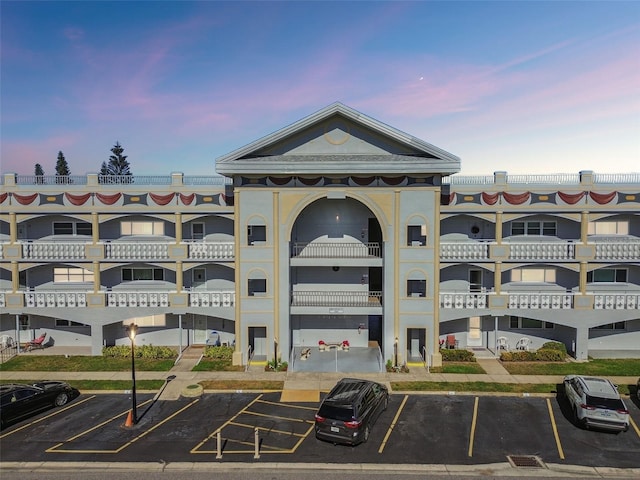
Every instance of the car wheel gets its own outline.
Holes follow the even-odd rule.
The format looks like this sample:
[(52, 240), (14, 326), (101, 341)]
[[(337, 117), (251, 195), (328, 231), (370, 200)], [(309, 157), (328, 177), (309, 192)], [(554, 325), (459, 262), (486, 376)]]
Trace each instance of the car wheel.
[(363, 443), (366, 443), (368, 440), (370, 431), (369, 426), (368, 424), (365, 428), (364, 433), (363, 439)]
[(67, 393), (63, 392), (59, 394), (58, 394), (55, 399), (54, 401), (54, 405), (58, 407), (65, 405), (68, 401), (68, 397)]

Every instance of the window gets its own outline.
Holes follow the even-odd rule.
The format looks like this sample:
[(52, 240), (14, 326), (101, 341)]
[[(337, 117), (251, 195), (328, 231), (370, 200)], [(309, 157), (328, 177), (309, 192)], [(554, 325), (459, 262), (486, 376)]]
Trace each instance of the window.
[(147, 316), (130, 318), (122, 322), (123, 326), (128, 327), (131, 323), (135, 323), (139, 327), (162, 327), (166, 326), (166, 314), (156, 314), (154, 315), (149, 315)]
[(407, 245), (417, 245), (426, 246), (426, 225), (409, 225), (407, 228)]
[(53, 222), (53, 231), (54, 235), (92, 235), (92, 227), (91, 223), (85, 222)]
[(73, 233), (73, 223), (71, 222), (54, 222), (53, 225), (53, 231), (54, 235), (72, 235)]
[(426, 280), (416, 280), (408, 279), (407, 282), (407, 296), (414, 297), (426, 297)]
[(482, 291), (482, 270), (472, 269), (469, 272), (469, 278), (470, 292), (478, 292)]
[(93, 271), (81, 268), (67, 267), (54, 267), (54, 283), (85, 283), (94, 281), (94, 275)]
[(626, 328), (626, 322), (622, 321), (623, 322), (618, 322), (610, 324), (603, 325), (595, 327), (593, 327), (594, 329), (605, 330), (625, 330)]
[(551, 283), (556, 283), (556, 272), (554, 268), (521, 268), (511, 270), (511, 281), (514, 282), (542, 283), (542, 282)]
[(588, 227), (588, 235), (629, 235), (629, 222), (625, 220), (623, 221), (601, 221), (589, 222)]
[(247, 232), (247, 240), (249, 245), (253, 245), (256, 242), (266, 242), (266, 226), (262, 225), (248, 225)]
[(192, 286), (196, 287), (194, 286), (204, 285), (206, 281), (206, 270), (203, 268), (195, 268), (192, 272)]
[(63, 319), (60, 319), (56, 318), (55, 321), (55, 326), (58, 327), (81, 327), (85, 326), (85, 325), (81, 323)]
[(587, 283), (627, 283), (627, 270), (622, 268), (603, 268), (587, 272)]
[(546, 322), (538, 320), (515, 316), (510, 316), (510, 329), (554, 329), (554, 323), (550, 322)]
[(248, 279), (248, 296), (255, 296), (266, 293), (266, 279)]
[(125, 236), (136, 235), (145, 235), (160, 236), (164, 235), (164, 222), (138, 221), (121, 221), (121, 235)]
[(21, 331), (28, 330), (31, 328), (30, 323), (30, 319), (29, 315), (19, 315), (19, 328)]
[(192, 223), (191, 226), (192, 239), (196, 240), (200, 240), (204, 239), (205, 232), (204, 223)]
[(136, 268), (122, 268), (122, 282), (131, 281), (145, 280), (164, 281), (164, 270), (161, 268), (149, 268), (140, 267)]
[(557, 234), (557, 224), (553, 221), (515, 221), (511, 223), (511, 236), (519, 235), (556, 236)]

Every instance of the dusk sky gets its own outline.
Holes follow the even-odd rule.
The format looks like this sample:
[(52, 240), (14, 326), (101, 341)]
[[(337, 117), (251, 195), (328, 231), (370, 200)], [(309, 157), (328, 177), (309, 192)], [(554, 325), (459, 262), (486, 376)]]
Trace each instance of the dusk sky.
[(54, 175), (57, 152), (63, 151), (73, 176), (98, 171), (116, 142), (122, 143), (134, 175), (168, 175), (175, 170), (190, 175), (215, 175), (215, 159), (282, 128), (337, 101), (461, 157), (462, 174), (523, 173), (640, 172), (640, 1), (525, 2), (289, 1), (285, 2), (149, 1), (1, 1), (1, 12), (1, 126), (0, 172), (33, 175), (36, 162), (42, 164), (45, 174)]

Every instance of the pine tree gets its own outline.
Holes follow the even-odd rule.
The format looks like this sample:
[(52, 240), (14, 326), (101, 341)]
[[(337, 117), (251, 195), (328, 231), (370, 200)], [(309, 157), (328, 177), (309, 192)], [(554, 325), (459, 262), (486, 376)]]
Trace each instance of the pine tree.
[(69, 179), (70, 171), (66, 160), (64, 155), (62, 151), (59, 151), (58, 155), (55, 170), (56, 168), (56, 183), (69, 183)]
[(124, 148), (117, 141), (111, 151), (114, 154), (109, 157), (109, 162), (107, 166), (109, 175), (131, 175), (129, 164), (127, 160), (127, 156), (123, 154)]
[(37, 184), (41, 184), (45, 183), (44, 176), (44, 171), (41, 165), (42, 164), (36, 163), (35, 165), (35, 169), (34, 173), (36, 177), (35, 183)]

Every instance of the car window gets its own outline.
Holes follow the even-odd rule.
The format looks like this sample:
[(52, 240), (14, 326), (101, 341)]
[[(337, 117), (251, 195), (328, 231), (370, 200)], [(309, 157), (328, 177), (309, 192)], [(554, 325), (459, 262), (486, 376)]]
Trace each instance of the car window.
[(621, 410), (626, 409), (621, 399), (617, 399), (605, 398), (587, 395), (586, 400), (587, 405), (594, 407), (599, 408), (614, 410)]
[(354, 416), (353, 410), (351, 407), (343, 406), (337, 406), (325, 403), (323, 403), (320, 408), (318, 414), (323, 417), (334, 420), (345, 421), (349, 421), (353, 420)]
[(24, 389), (19, 389), (14, 392), (17, 400), (23, 400), (33, 396), (34, 395), (38, 392), (37, 390), (28, 388), (22, 388)]

